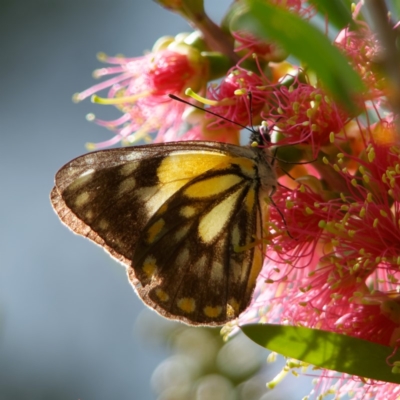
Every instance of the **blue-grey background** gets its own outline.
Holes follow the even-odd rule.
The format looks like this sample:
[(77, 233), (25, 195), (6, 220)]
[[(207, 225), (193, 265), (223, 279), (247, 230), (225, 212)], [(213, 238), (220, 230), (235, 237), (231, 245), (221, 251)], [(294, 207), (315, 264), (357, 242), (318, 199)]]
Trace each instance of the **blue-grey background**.
[[(112, 260), (104, 251), (85, 239), (72, 234), (58, 219), (50, 206), (49, 197), (55, 173), (64, 163), (86, 152), (84, 143), (104, 141), (110, 137), (109, 131), (85, 121), (85, 114), (92, 112), (105, 119), (120, 116), (114, 108), (95, 105), (87, 101), (75, 105), (71, 100), (72, 95), (97, 83), (91, 76), (93, 70), (104, 65), (96, 60), (96, 53), (102, 51), (110, 55), (141, 56), (161, 35), (173, 35), (190, 29), (184, 20), (148, 0), (0, 0), (0, 400), (154, 400), (158, 397), (150, 389), (183, 377), (169, 375), (169, 370), (156, 368), (170, 353), (161, 338), (173, 328), (141, 303), (128, 282), (124, 268)], [(299, 390), (299, 382), (285, 380), (278, 391), (267, 392), (264, 384), (282, 368), (282, 363), (273, 369), (265, 365), (266, 374), (242, 386), (242, 399), (299, 399), (310, 391), (309, 384)], [(236, 371), (246, 366), (246, 358), (265, 364), (266, 352), (250, 342), (250, 348), (240, 344), (226, 364)], [(206, 8), (213, 19), (219, 21), (231, 0), (205, 0)], [(189, 345), (202, 354), (201, 340)], [(216, 396), (197, 400), (222, 399)], [(180, 363), (181, 371), (186, 373), (184, 363)]]
[[(100, 118), (117, 114), (87, 101), (76, 105), (71, 102), (72, 94), (96, 83), (91, 76), (93, 69), (103, 66), (95, 58), (96, 52), (103, 51), (111, 55), (139, 56), (161, 36), (190, 30), (185, 21), (148, 0), (0, 0), (0, 259), (0, 400), (39, 399), (123, 400), (156, 398), (150, 388), (150, 377), (155, 367), (167, 355), (164, 347), (149, 344), (135, 329), (135, 320), (144, 307), (129, 285), (124, 269), (108, 257), (102, 250), (83, 238), (74, 235), (58, 221), (49, 203), (49, 193), (52, 187), (54, 174), (64, 163), (86, 151), (84, 145), (88, 141), (101, 141), (109, 137), (107, 130), (85, 121), (87, 112), (95, 112)], [(229, 1), (225, 0), (208, 0), (206, 4), (212, 17), (219, 21)]]

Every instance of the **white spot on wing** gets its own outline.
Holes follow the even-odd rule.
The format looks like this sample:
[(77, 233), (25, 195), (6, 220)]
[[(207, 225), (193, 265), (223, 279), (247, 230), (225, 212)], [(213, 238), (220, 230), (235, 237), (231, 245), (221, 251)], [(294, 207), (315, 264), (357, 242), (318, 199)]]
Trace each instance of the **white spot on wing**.
[(140, 152), (133, 151), (129, 153), (128, 153), (123, 156), (120, 157), (121, 160), (132, 161), (140, 159), (142, 157)]
[(223, 280), (223, 265), (220, 263), (215, 261), (212, 263), (211, 270), (211, 278), (214, 282), (215, 281), (219, 282)]
[(120, 184), (118, 189), (118, 193), (120, 196), (134, 189), (136, 185), (136, 181), (135, 178), (131, 177), (124, 179)]
[(198, 229), (199, 231), (199, 235), (203, 241), (203, 242), (208, 243), (212, 242), (224, 229), (231, 216), (238, 198), (243, 190), (239, 190), (229, 196), (218, 204), (213, 208), (205, 215), (201, 218)]
[(193, 272), (197, 274), (197, 275), (201, 277), (202, 276), (205, 274), (207, 266), (208, 266), (208, 259), (206, 255), (204, 255), (194, 264), (193, 268)]
[(139, 163), (133, 162), (129, 162), (120, 167), (120, 174), (124, 176), (127, 176), (134, 172), (138, 167), (139, 165)]
[(93, 176), (93, 173), (96, 171), (93, 169), (89, 169), (84, 172), (69, 185), (69, 190), (76, 190), (80, 188), (92, 180)]
[(176, 259), (176, 263), (179, 269), (184, 268), (185, 268), (188, 262), (190, 257), (190, 253), (188, 249), (186, 248), (185, 248), (181, 250)]

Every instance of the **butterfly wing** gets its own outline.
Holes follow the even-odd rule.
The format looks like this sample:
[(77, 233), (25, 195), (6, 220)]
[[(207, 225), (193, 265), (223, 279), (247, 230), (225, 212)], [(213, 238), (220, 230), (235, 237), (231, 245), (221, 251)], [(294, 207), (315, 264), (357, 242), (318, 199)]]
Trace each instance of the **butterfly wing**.
[(143, 301), (164, 316), (192, 324), (220, 325), (236, 317), (248, 306), (263, 259), (263, 249), (253, 243), (260, 237), (263, 212), (258, 196), (260, 182), (257, 177), (257, 164), (250, 149), (213, 142), (185, 142), (107, 150), (88, 154), (78, 158), (65, 165), (56, 175), (56, 184), (50, 196), (53, 206), (62, 221), (75, 232), (88, 238), (104, 248), (115, 258), (127, 266), (130, 279)]

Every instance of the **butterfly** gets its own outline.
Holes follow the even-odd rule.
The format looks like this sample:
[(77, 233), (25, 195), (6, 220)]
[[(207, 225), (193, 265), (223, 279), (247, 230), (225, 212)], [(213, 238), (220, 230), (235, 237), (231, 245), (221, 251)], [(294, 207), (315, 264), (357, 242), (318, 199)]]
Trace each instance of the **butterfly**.
[(236, 318), (249, 306), (258, 276), (263, 265), (265, 248), (262, 239), (263, 227), (269, 216), (269, 199), (276, 189), (277, 181), (270, 151), (265, 145), (265, 135), (255, 129), (251, 136), (251, 145), (246, 147), (223, 143), (206, 141), (172, 142), (97, 151), (79, 157), (64, 165), (56, 174), (54, 187), (51, 193), (51, 203), (62, 222), (74, 232), (88, 238), (104, 249), (127, 268), (128, 276), (135, 290), (144, 303), (165, 317), (192, 325), (218, 326)]

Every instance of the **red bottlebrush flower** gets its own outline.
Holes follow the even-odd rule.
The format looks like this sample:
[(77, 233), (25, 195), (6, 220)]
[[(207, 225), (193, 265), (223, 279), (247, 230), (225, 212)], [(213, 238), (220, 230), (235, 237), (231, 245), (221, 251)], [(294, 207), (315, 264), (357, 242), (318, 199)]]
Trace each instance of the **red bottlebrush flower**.
[[(225, 120), (219, 119), (207, 125), (210, 128), (220, 128), (224, 126), (237, 128), (236, 123), (243, 125), (249, 125), (260, 121), (252, 121), (252, 118), (259, 117), (261, 111), (266, 104), (266, 99), (270, 95), (265, 85), (267, 84), (266, 79), (261, 77), (254, 73), (240, 68), (235, 68), (229, 72), (225, 78), (216, 86), (209, 86), (207, 96), (207, 102), (210, 106), (209, 109), (214, 113), (222, 116), (234, 122), (231, 123)], [(251, 92), (251, 105), (250, 103), (249, 94)], [(207, 118), (216, 118), (210, 116)]]
[(380, 60), (382, 57), (382, 49), (374, 33), (370, 31), (369, 27), (361, 22), (358, 21), (359, 29), (355, 30), (345, 29), (340, 32), (335, 41), (335, 45), (347, 55), (353, 67), (359, 74), (368, 89), (364, 94), (364, 100), (373, 99), (377, 99), (383, 96), (386, 83), (385, 77), (379, 69)]
[[(382, 147), (368, 142), (365, 156), (358, 159), (359, 168), (353, 175), (335, 165), (335, 169), (347, 183), (349, 193), (341, 196), (342, 205), (319, 223), (319, 227), (325, 229), (319, 238), (324, 248), (324, 255), (320, 257), (318, 269), (308, 270), (311, 274), (302, 282), (307, 291), (291, 298), (291, 310), (285, 315), (295, 322), (343, 333), (387, 345), (392, 345), (399, 338), (400, 316), (392, 311), (398, 307), (397, 300), (388, 294), (396, 289), (400, 276), (398, 271), (400, 248), (400, 193), (398, 183), (400, 176), (399, 157), (400, 149), (393, 147)], [(303, 304), (300, 309), (295, 302)]]
[(331, 212), (329, 204), (325, 204), (318, 187), (314, 192), (306, 183), (292, 190), (284, 187), (279, 187), (274, 197), (275, 206), (271, 206), (271, 219), (276, 230), (282, 233), (275, 238), (272, 248), (273, 254), (280, 254), (280, 259), (274, 259), (275, 262), (287, 264), (290, 259), (290, 265), (296, 265), (299, 257), (303, 259), (302, 264), (307, 265), (312, 257), (317, 243), (323, 230), (319, 226), (319, 222)]
[[(280, 62), (286, 58), (288, 54), (281, 46), (274, 41), (270, 41), (258, 38), (248, 32), (242, 30), (240, 31), (231, 32), (236, 41), (235, 50), (237, 52), (245, 58), (255, 54), (266, 61)], [(316, 13), (315, 7), (303, 0), (273, 0), (268, 2), (276, 6), (292, 12), (305, 19), (311, 19)]]
[[(347, 307), (347, 312), (338, 315), (336, 322), (336, 327), (338, 332), (345, 333), (370, 341), (375, 342), (388, 346), (393, 346), (397, 345), (400, 338), (400, 300), (397, 296), (386, 294), (378, 291), (368, 295), (362, 296), (360, 292), (354, 299), (351, 307)], [(362, 303), (357, 305), (357, 299)]]
[(251, 56), (256, 55), (265, 61), (270, 62), (268, 61), (278, 62), (282, 61), (287, 58), (288, 54), (280, 45), (273, 41), (269, 42), (266, 39), (262, 40), (248, 32), (242, 31), (232, 32), (232, 35), (235, 39), (235, 51), (245, 59)]
[(280, 140), (278, 144), (309, 144), (316, 156), (321, 146), (329, 143), (331, 133), (335, 134), (340, 132), (349, 120), (349, 116), (330, 99), (329, 99), (321, 89), (313, 87), (309, 84), (300, 82), (294, 77), (295, 82), (288, 87), (281, 85), (276, 85), (269, 97), (269, 111), (262, 116), (266, 120), (272, 120), (276, 121), (276, 125), (284, 136), (284, 139)]
[(97, 149), (112, 145), (122, 140), (132, 142), (145, 137), (148, 133), (158, 131), (157, 141), (162, 141), (163, 134), (169, 129), (178, 129), (182, 120), (182, 113), (188, 106), (169, 98), (168, 93), (183, 97), (185, 89), (189, 86), (200, 88), (207, 80), (207, 62), (197, 50), (181, 43), (181, 44), (168, 47), (142, 57), (136, 58), (110, 57), (102, 56), (102, 60), (116, 66), (96, 70), (96, 77), (112, 74), (120, 74), (74, 96), (76, 101), (80, 101), (104, 89), (109, 88), (108, 96), (105, 100), (94, 96), (94, 102), (114, 105), (124, 113), (122, 117), (113, 121), (94, 120), (99, 124), (107, 127), (117, 133), (111, 140), (91, 146)]

